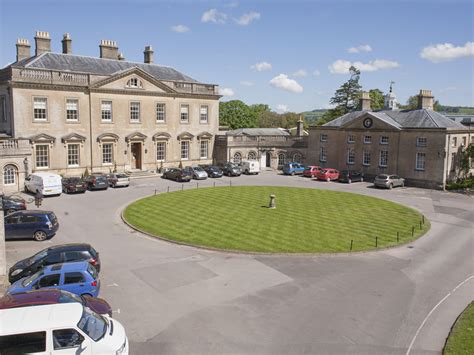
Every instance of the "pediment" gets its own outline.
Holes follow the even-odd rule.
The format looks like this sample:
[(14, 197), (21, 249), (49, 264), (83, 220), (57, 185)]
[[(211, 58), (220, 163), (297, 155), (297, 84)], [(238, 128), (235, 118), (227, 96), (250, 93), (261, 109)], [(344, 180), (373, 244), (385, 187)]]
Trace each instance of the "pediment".
[(142, 142), (146, 140), (147, 136), (144, 134), (139, 132), (135, 132), (131, 134), (130, 134), (125, 137), (125, 141), (127, 142), (134, 141), (142, 141)]
[(55, 137), (49, 135), (44, 133), (40, 133), (40, 134), (35, 135), (28, 138), (29, 139), (31, 143), (54, 143), (56, 139)]
[(86, 137), (76, 133), (72, 133), (62, 137), (61, 139), (63, 143), (68, 142), (84, 142), (86, 139)]
[(108, 141), (118, 141), (119, 137), (119, 136), (113, 133), (102, 133), (104, 134), (100, 134), (97, 138), (98, 143), (99, 142)]
[(91, 89), (116, 90), (123, 90), (129, 92), (135, 91), (137, 94), (145, 92), (174, 93), (176, 93), (176, 91), (162, 82), (141, 69), (137, 67), (134, 67), (129, 69), (115, 73), (110, 76), (91, 85)]
[(214, 136), (211, 133), (207, 132), (202, 132), (198, 134), (197, 137), (198, 140), (205, 139), (210, 139)]
[(159, 132), (155, 134), (154, 134), (152, 138), (154, 141), (159, 140), (168, 140), (172, 137), (171, 136), (169, 133), (165, 132)]
[(400, 130), (401, 126), (395, 121), (383, 112), (367, 112), (360, 115), (342, 125), (341, 128), (345, 129), (366, 130)]
[(194, 138), (194, 134), (193, 136), (192, 134), (188, 132), (184, 132), (180, 134), (177, 137), (178, 140), (190, 140)]

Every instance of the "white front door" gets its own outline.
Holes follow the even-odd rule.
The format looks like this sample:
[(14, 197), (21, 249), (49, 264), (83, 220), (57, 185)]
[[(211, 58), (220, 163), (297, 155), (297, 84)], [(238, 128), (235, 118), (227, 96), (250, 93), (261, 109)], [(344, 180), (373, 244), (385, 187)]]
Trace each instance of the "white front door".
[(261, 155), (260, 162), (260, 166), (263, 170), (264, 167), (266, 167), (266, 153), (262, 153)]

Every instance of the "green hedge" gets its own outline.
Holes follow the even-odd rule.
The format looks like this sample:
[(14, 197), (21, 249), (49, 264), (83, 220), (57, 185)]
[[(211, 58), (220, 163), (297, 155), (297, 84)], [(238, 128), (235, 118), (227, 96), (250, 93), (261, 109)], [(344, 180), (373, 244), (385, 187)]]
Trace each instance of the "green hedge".
[(446, 184), (446, 188), (448, 190), (458, 190), (462, 189), (473, 188), (474, 186), (474, 176), (471, 176), (471, 177), (464, 179), (460, 179), (455, 182)]

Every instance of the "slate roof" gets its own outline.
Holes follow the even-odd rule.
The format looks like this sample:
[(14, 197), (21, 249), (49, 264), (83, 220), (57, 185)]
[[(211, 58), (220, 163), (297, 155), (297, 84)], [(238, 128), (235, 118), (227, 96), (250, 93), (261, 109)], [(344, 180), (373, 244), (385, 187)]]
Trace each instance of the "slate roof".
[(445, 116), (454, 121), (462, 124), (466, 126), (474, 125), (474, 115), (461, 115), (445, 114), (447, 115)]
[(242, 128), (240, 129), (232, 130), (226, 132), (226, 135), (235, 136), (289, 136), (290, 134), (286, 131), (279, 128)]
[(357, 111), (348, 113), (334, 120), (323, 125), (323, 127), (340, 127), (352, 121), (365, 114), (369, 114), (399, 129), (406, 128), (435, 128), (458, 129), (465, 129), (465, 126), (452, 120), (445, 116), (435, 111), (424, 109), (418, 109), (414, 110), (393, 110), (371, 111)]
[(13, 67), (35, 68), (83, 73), (101, 75), (110, 75), (136, 67), (141, 69), (149, 74), (159, 80), (194, 82), (197, 83), (198, 81), (170, 67), (153, 64), (141, 63), (110, 59), (83, 56), (59, 53), (45, 52), (36, 57), (29, 58), (12, 64)]

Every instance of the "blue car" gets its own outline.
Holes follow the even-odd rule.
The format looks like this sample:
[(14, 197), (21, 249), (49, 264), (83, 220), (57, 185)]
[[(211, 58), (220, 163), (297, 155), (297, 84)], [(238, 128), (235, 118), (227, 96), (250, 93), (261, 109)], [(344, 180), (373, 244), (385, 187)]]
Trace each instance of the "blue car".
[(32, 238), (38, 241), (43, 241), (53, 236), (57, 231), (59, 227), (58, 220), (54, 212), (37, 210), (25, 210), (12, 213), (4, 217), (5, 233), (5, 239), (15, 239)]
[(305, 166), (299, 163), (295, 162), (288, 162), (290, 163), (286, 163), (283, 168), (283, 172), (285, 175), (289, 175), (302, 174), (305, 169)]
[(7, 294), (14, 294), (31, 290), (46, 289), (58, 289), (68, 291), (77, 295), (97, 297), (100, 289), (100, 282), (98, 274), (95, 268), (86, 261), (81, 262), (63, 263), (50, 265), (45, 267), (33, 275), (21, 279), (12, 284), (7, 291)]

